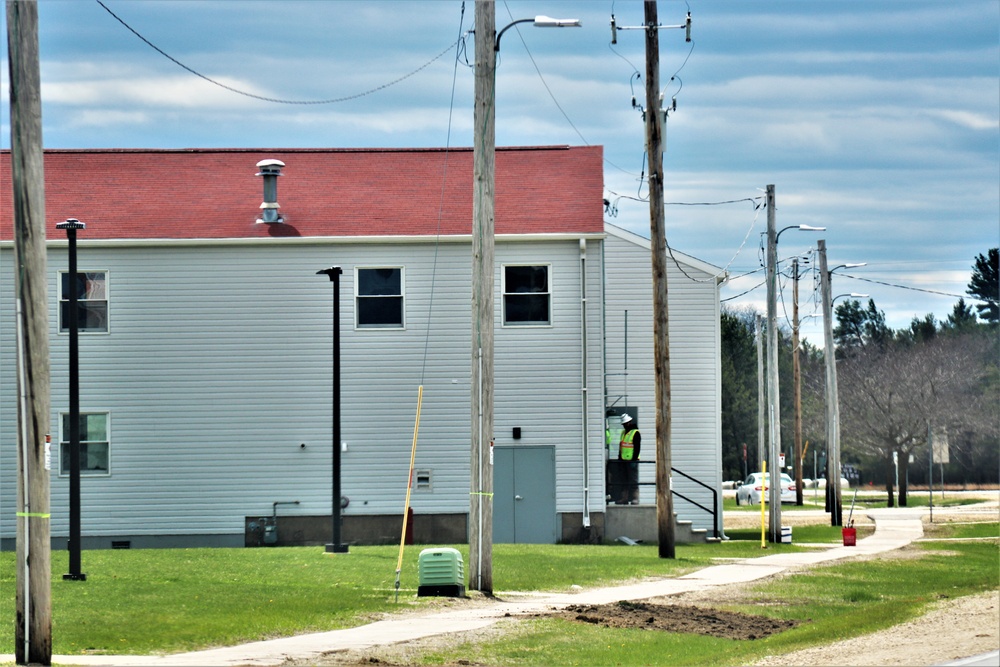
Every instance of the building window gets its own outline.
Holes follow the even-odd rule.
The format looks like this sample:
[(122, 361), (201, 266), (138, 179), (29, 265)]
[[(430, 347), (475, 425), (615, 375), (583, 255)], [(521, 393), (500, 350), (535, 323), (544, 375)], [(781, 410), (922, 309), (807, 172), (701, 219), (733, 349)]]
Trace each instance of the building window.
[(74, 288), (77, 300), (78, 332), (108, 332), (108, 311), (107, 274), (103, 272), (78, 272), (74, 282), (68, 272), (60, 272), (59, 317), (60, 332), (68, 332), (69, 298)]
[[(80, 413), (80, 464), (81, 475), (97, 476), (110, 474), (109, 462), (110, 458), (109, 419), (108, 413)], [(62, 412), (61, 417), (60, 452), (60, 476), (70, 475), (69, 441), (70, 437), (70, 415)]]
[(548, 265), (506, 265), (503, 272), (504, 325), (551, 325), (550, 304), (551, 297)]
[(387, 267), (385, 268), (356, 268), (356, 327), (361, 328), (404, 328), (403, 268), (399, 267)]

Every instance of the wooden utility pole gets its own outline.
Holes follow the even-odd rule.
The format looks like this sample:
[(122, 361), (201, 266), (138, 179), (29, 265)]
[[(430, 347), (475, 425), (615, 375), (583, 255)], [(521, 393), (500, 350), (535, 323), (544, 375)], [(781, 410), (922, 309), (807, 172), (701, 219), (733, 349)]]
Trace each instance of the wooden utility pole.
[(781, 536), (781, 490), (780, 477), (782, 470), (780, 463), (781, 442), (780, 437), (779, 371), (778, 366), (777, 297), (777, 245), (775, 188), (773, 184), (766, 186), (767, 228), (767, 260), (766, 269), (767, 291), (767, 381), (769, 437), (768, 491), (769, 513), (769, 538), (772, 543), (779, 543)]
[(832, 302), (830, 282), (830, 272), (828, 268), (825, 241), (820, 239), (817, 243), (824, 324), (824, 350), (826, 373), (827, 456), (827, 494), (829, 509), (831, 513), (831, 526), (842, 526), (842, 509), (840, 479), (839, 446), (840, 437), (839, 430), (839, 403), (837, 381), (835, 351), (832, 329)]
[(15, 655), (17, 664), (51, 664), (52, 647), (51, 628), (50, 476), (50, 371), (44, 195), (44, 185), (37, 2), (8, 0), (6, 7), (10, 93), (11, 152), (15, 237), (14, 243), (17, 335), (18, 450)]
[(659, 557), (664, 558), (675, 558), (675, 528), (671, 482), (671, 397), (668, 316), (668, 294), (664, 198), (662, 130), (662, 114), (659, 86), (659, 51), (657, 5), (656, 0), (645, 0), (644, 5), (646, 68), (646, 105), (645, 130), (649, 164), (649, 196), (652, 260), (656, 425), (656, 484)]
[(472, 237), (471, 453), (469, 529), (469, 589), (492, 594), (493, 468), (494, 392), (494, 191), (495, 169), (495, 7), (492, 0), (477, 0), (475, 6), (474, 179)]
[(801, 376), (799, 341), (799, 260), (797, 256), (793, 261), (793, 328), (792, 326), (794, 406), (794, 468), (796, 488), (796, 505), (801, 507), (804, 503), (803, 499), (802, 454)]

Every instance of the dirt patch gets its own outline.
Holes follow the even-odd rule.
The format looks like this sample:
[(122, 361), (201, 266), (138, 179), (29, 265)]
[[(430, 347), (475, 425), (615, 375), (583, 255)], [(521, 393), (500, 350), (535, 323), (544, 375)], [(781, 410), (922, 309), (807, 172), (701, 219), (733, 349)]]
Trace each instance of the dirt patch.
[(664, 605), (638, 601), (620, 601), (612, 604), (596, 605), (573, 605), (550, 616), (612, 628), (644, 629), (671, 632), (700, 634), (729, 639), (744, 640), (760, 639), (795, 626), (795, 622), (735, 612), (685, 605)]

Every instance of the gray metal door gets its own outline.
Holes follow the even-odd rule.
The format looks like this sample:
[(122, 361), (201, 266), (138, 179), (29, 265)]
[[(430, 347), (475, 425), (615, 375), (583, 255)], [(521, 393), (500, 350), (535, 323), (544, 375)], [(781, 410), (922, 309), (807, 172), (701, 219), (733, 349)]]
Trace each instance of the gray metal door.
[(494, 504), (493, 541), (500, 543), (541, 543), (552, 544), (556, 542), (555, 463), (555, 451), (553, 447), (497, 447), (494, 451)]

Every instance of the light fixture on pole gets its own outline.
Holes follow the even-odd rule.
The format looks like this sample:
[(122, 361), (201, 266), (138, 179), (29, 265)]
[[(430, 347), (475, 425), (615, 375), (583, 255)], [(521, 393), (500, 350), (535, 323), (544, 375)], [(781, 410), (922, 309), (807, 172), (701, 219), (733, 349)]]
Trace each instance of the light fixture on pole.
[(332, 392), (332, 504), (331, 510), (332, 539), (325, 549), (327, 553), (348, 553), (348, 545), (341, 543), (341, 512), (342, 504), (341, 481), (341, 401), (340, 336), (340, 278), (342, 271), (341, 266), (335, 266), (318, 271), (316, 275), (327, 275), (333, 284), (333, 321), (332, 342), (333, 349)]
[(69, 460), (69, 573), (63, 575), (63, 580), (86, 581), (86, 574), (81, 572), (81, 500), (80, 477), (81, 467), (80, 450), (79, 363), (79, 309), (78, 298), (80, 289), (77, 267), (77, 231), (85, 229), (86, 225), (74, 217), (56, 225), (57, 229), (66, 231), (68, 243), (68, 269), (63, 286), (68, 301), (65, 312), (66, 324), (69, 334), (69, 440), (68, 444)]
[(777, 243), (781, 234), (790, 229), (796, 229), (802, 231), (822, 231), (826, 229), (803, 224), (788, 226), (776, 232), (776, 210), (774, 185), (767, 185), (766, 190), (767, 224), (767, 254), (766, 273), (767, 295), (767, 384), (770, 468), (768, 489), (769, 515), (770, 526), (769, 539), (773, 544), (781, 541), (781, 467), (779, 462), (781, 454), (778, 362), (777, 303)]
[(577, 19), (554, 19), (543, 16), (515, 21), (507, 25), (497, 34), (495, 30), (495, 4), (489, 0), (476, 0), (475, 9), (474, 132), (474, 167), (472, 239), (471, 415), (471, 453), (469, 527), (469, 589), (492, 594), (492, 555), (493, 477), (492, 473), (494, 345), (493, 340), (494, 318), (494, 223), (496, 55), (500, 47), (500, 38), (513, 25), (530, 22), (539, 27), (572, 27), (581, 25)]
[(857, 299), (860, 298), (869, 298), (870, 295), (865, 293), (846, 293), (835, 296), (831, 300), (831, 304), (835, 303), (836, 300), (841, 298), (848, 297)]
[(528, 23), (532, 23), (534, 27), (546, 27), (550, 28), (573, 27), (581, 27), (581, 23), (579, 19), (559, 19), (541, 15), (532, 18), (528, 18), (516, 20), (508, 24), (498, 32), (494, 46), (494, 51), (499, 53), (500, 47), (500, 41), (505, 32), (512, 27), (519, 24)]

